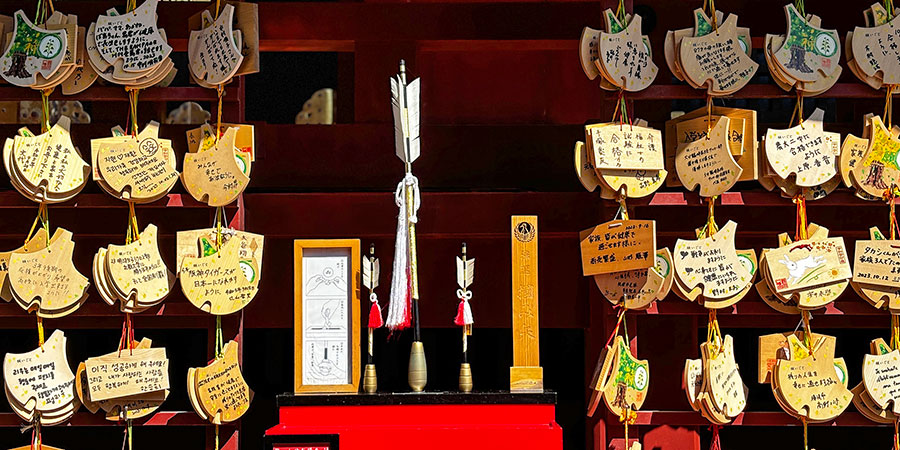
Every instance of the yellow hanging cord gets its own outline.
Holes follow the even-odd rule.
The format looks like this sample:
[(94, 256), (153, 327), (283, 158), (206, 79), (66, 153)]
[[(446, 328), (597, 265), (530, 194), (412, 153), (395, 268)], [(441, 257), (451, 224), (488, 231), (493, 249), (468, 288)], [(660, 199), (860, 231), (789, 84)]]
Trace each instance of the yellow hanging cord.
[(127, 0), (126, 3), (126, 7), (127, 11), (125, 12), (132, 12), (135, 8), (136, 10), (136, 0)]
[(718, 196), (707, 197), (708, 207), (708, 215), (707, 220), (703, 227), (699, 231), (698, 229), (697, 238), (700, 239), (705, 238), (714, 235), (718, 231), (718, 227), (715, 221), (714, 212), (714, 207), (715, 201)]
[(803, 428), (804, 448), (806, 450), (808, 450), (808, 430), (807, 421), (805, 417), (801, 417), (801, 420)]
[(45, 24), (47, 20), (55, 11), (52, 0), (38, 0), (37, 5), (37, 10), (35, 16), (35, 24), (41, 25)]
[(224, 88), (224, 84), (218, 84), (217, 87), (218, 104), (217, 111), (217, 116), (216, 135), (215, 142), (218, 142), (218, 140), (221, 135), (222, 111), (223, 101)]
[(139, 89), (135, 89), (130, 87), (126, 87), (125, 89), (129, 96), (129, 119), (132, 136), (137, 136), (138, 132), (138, 122), (137, 118), (138, 114)]
[(716, 10), (714, 0), (704, 0), (704, 11), (711, 19), (713, 25), (714, 31), (718, 32), (717, 23)]
[(889, 130), (892, 126), (892, 98), (896, 85), (888, 84), (886, 87), (886, 93), (884, 110), (883, 115), (885, 125)]
[(900, 418), (896, 418), (894, 422), (894, 450), (900, 450), (900, 433), (898, 429), (898, 422), (900, 422)]
[(223, 352), (224, 346), (223, 332), (222, 325), (221, 316), (217, 315), (216, 318), (215, 355), (216, 359), (220, 359), (224, 356)]
[(38, 336), (39, 347), (43, 348), (43, 346), (45, 342), (45, 337), (43, 325), (42, 320), (42, 318), (36, 313), (37, 320), (37, 324)]
[(49, 95), (53, 92), (53, 88), (41, 90), (41, 104), (42, 114), (41, 125), (42, 133), (46, 133), (50, 128), (50, 116)]
[(891, 316), (891, 348), (896, 350), (900, 348), (900, 316), (893, 314)]
[(129, 201), (128, 203), (129, 207), (129, 212), (128, 225), (126, 237), (126, 244), (133, 242), (140, 239), (138, 223), (137, 222), (135, 208), (133, 202)]
[(625, 23), (626, 13), (625, 4), (624, 0), (619, 0), (618, 5), (616, 12), (616, 15), (617, 19), (621, 22), (623, 27), (625, 26), (624, 21)]
[(709, 309), (708, 320), (708, 328), (707, 341), (712, 347), (712, 351), (710, 355), (711, 358), (715, 359), (716, 355), (722, 352), (723, 348), (721, 331), (717, 319), (717, 314), (715, 309)]
[(795, 6), (801, 16), (805, 18), (806, 15), (805, 10), (804, 0), (795, 0)]
[(885, 9), (887, 13), (888, 20), (890, 20), (894, 18), (894, 8), (892, 0), (883, 0), (883, 4)]
[(217, 424), (215, 424), (215, 445), (214, 449), (217, 450), (219, 450), (219, 444), (220, 446), (219, 439), (219, 425)]
[(706, 139), (709, 141), (712, 127), (712, 111), (713, 103), (711, 94), (707, 93), (707, 130)]
[(811, 356), (815, 358), (813, 345), (812, 340), (812, 332), (810, 328), (810, 323), (811, 315), (808, 310), (802, 310), (802, 319), (804, 326), (804, 338), (805, 344)]
[(806, 204), (806, 200), (802, 193), (794, 197), (793, 200), (797, 207), (796, 227), (795, 234), (795, 240), (803, 240), (808, 239), (808, 228)]

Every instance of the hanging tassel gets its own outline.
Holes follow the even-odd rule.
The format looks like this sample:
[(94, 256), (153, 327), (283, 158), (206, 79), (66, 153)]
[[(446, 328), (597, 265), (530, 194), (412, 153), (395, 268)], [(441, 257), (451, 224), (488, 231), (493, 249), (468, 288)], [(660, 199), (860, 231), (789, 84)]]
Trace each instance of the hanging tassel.
[[(416, 215), (420, 202), (420, 196), (418, 188), (418, 179), (408, 172), (403, 180), (399, 183), (395, 192), (395, 202), (399, 209), (392, 278), (388, 313), (386, 323), (387, 327), (393, 331), (407, 329), (411, 323), (411, 307), (412, 293), (409, 253), (409, 224), (417, 221)], [(413, 190), (413, 204), (408, 206), (406, 193), (407, 185)]]
[(377, 296), (374, 292), (370, 294), (371, 307), (368, 322), (368, 328), (374, 329), (382, 327), (384, 323), (382, 316), (381, 310), (378, 301)]
[(712, 437), (711, 439), (710, 450), (721, 450), (720, 434), (719, 433), (722, 426), (715, 424), (710, 427), (712, 431)]
[(469, 301), (472, 297), (472, 292), (468, 290), (457, 289), (457, 295), (460, 301), (458, 307), (457, 314), (454, 320), (455, 325), (460, 326), (467, 326), (472, 325), (474, 321)]

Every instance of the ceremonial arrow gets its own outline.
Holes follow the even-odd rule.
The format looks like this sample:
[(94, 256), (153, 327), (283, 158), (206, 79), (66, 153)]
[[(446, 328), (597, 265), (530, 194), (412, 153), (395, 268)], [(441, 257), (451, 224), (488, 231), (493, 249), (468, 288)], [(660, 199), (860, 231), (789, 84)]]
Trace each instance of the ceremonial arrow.
[(399, 208), (397, 233), (387, 325), (392, 331), (400, 331), (410, 326), (411, 322), (414, 327), (414, 340), (411, 351), (408, 372), (408, 382), (413, 391), (421, 393), (427, 382), (427, 368), (420, 332), (418, 303), (419, 297), (417, 273), (416, 244), (415, 229), (417, 218), (416, 214), (420, 204), (418, 181), (412, 174), (412, 164), (418, 157), (420, 152), (419, 129), (419, 109), (420, 87), (419, 78), (407, 84), (405, 62), (401, 60), (398, 75), (391, 80), (392, 107), (395, 131), (395, 148), (397, 156), (405, 163), (405, 178), (399, 183), (395, 192), (395, 202)]
[(374, 244), (370, 244), (369, 255), (363, 257), (362, 283), (369, 291), (370, 309), (367, 326), (368, 332), (368, 341), (367, 364), (365, 368), (365, 372), (363, 386), (366, 393), (375, 393), (377, 389), (377, 379), (376, 368), (374, 362), (374, 330), (382, 326), (383, 322), (380, 306), (374, 289), (378, 287), (380, 275), (380, 264), (379, 259), (374, 256)]

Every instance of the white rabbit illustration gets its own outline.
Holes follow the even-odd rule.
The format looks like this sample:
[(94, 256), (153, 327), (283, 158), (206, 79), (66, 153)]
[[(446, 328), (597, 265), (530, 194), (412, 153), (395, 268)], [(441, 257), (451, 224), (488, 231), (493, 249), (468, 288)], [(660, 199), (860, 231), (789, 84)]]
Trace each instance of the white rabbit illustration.
[(788, 280), (788, 284), (792, 284), (796, 282), (809, 270), (825, 264), (825, 256), (820, 256), (810, 255), (802, 259), (795, 261), (791, 261), (786, 254), (779, 262), (785, 265), (790, 274), (790, 278)]

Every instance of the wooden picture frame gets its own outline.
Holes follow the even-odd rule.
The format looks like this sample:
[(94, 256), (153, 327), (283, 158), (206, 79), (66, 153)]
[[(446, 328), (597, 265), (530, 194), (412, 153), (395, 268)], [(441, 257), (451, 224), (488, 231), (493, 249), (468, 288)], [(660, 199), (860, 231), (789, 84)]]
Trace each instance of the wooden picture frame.
[(360, 378), (361, 337), (360, 324), (360, 241), (356, 239), (294, 240), (294, 394), (340, 393), (358, 393)]

